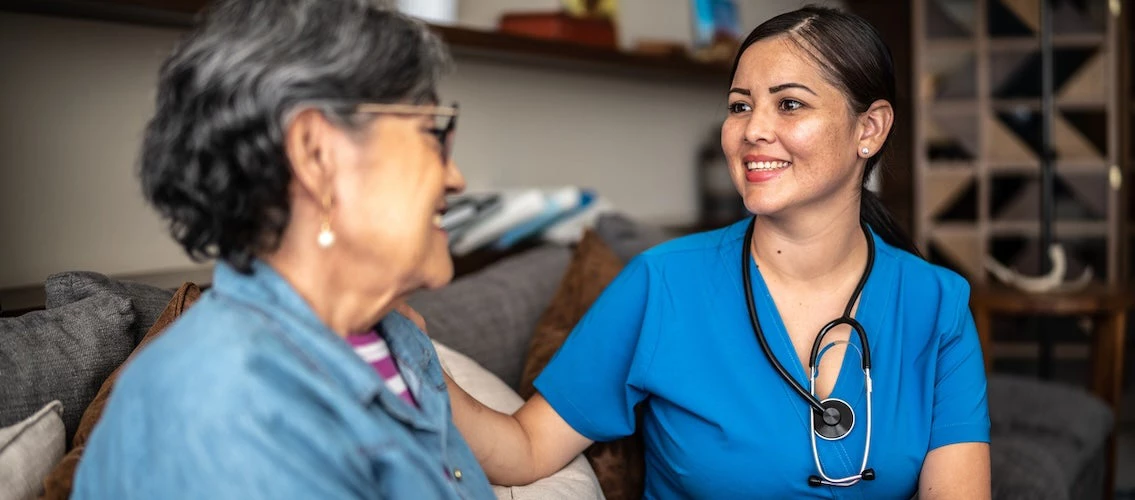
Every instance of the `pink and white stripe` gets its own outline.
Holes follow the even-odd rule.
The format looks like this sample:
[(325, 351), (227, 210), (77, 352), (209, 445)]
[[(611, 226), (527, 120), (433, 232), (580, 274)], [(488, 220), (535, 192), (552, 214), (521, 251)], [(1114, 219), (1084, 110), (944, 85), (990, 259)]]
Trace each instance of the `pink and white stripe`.
[(365, 334), (348, 336), (347, 340), (352, 346), (357, 354), (375, 369), (383, 379), (387, 387), (402, 399), (412, 406), (417, 407), (417, 403), (407, 386), (391, 354), (388, 346), (384, 339), (375, 332), (371, 331)]

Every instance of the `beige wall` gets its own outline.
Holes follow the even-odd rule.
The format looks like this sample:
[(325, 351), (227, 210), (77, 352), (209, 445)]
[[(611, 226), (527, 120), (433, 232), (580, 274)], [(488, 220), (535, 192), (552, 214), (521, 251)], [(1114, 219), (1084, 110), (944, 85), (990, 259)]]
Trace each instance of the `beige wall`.
[[(118, 274), (166, 271), (194, 266), (170, 240), (161, 223), (141, 199), (134, 172), (140, 133), (152, 108), (154, 79), (161, 60), (181, 31), (113, 23), (0, 13), (0, 178), (0, 288), (40, 283), (50, 273), (78, 269)], [(694, 156), (700, 143), (715, 130), (722, 116), (721, 83), (681, 83), (526, 67), (522, 65), (459, 57), (457, 72), (442, 86), (445, 96), (461, 101), (462, 113), (455, 154), (473, 189), (572, 184), (593, 187), (620, 209), (644, 220), (665, 223), (685, 223), (695, 219)], [(622, 0), (620, 37), (624, 46), (643, 36), (689, 41), (688, 2), (681, 0)], [(460, 14), (464, 24), (491, 28), (502, 9), (517, 3), (534, 8), (540, 3), (502, 0), (461, 1)], [(743, 22), (751, 27), (772, 14), (801, 5), (798, 0), (742, 1)]]
[(81, 268), (111, 273), (126, 273), (189, 266), (143, 202), (133, 173), (140, 132), (152, 107), (154, 79), (163, 54), (172, 44), (177, 32), (133, 26), (0, 14), (0, 101), (0, 288), (39, 282), (52, 272)]

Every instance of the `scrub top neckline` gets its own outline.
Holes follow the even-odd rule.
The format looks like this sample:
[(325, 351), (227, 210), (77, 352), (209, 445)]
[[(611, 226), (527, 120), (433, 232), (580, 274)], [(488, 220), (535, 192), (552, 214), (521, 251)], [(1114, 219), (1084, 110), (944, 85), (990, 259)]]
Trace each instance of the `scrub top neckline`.
[[(810, 385), (805, 361), (798, 356), (780, 314), (754, 257), (750, 254), (748, 261), (752, 278), (752, 284), (754, 296), (764, 298), (758, 302), (758, 315), (771, 349), (792, 376), (806, 388)], [(875, 244), (875, 261), (860, 296), (859, 303), (853, 315), (863, 326), (871, 346), (877, 350), (879, 338), (875, 330), (881, 327), (879, 315), (886, 302), (880, 295), (880, 283), (886, 280), (883, 276), (886, 266), (883, 262), (888, 256), (883, 243), (869, 227), (870, 234)], [(838, 398), (855, 407), (863, 400), (865, 393), (861, 361), (854, 348), (846, 347), (836, 380), (827, 398)], [(851, 343), (862, 351), (862, 346), (856, 334), (849, 337)], [(737, 240), (743, 245), (748, 245), (744, 240), (744, 225)], [(789, 391), (793, 399), (799, 399), (799, 395)], [(736, 276), (743, 281), (739, 268)], [(787, 389), (787, 382), (781, 381)], [(804, 412), (802, 419), (808, 417)]]

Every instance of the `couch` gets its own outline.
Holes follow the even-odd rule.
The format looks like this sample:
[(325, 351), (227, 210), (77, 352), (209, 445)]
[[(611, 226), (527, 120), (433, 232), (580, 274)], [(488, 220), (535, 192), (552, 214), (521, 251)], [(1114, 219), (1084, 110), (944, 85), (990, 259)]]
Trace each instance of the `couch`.
[[(35, 498), (8, 493), (32, 484), (69, 448), (81, 417), (105, 379), (131, 354), (173, 297), (173, 291), (112, 279), (90, 272), (69, 272), (51, 276), (46, 282), (47, 309), (0, 321), (0, 498)], [(498, 409), (508, 410), (521, 404), (517, 393), (532, 376), (529, 355), (534, 332), (549, 318), (549, 305), (578, 269), (578, 248), (546, 244), (502, 259), (479, 271), (459, 278), (443, 289), (416, 293), (407, 302), (426, 319), (429, 334), (456, 378), (467, 390), (466, 382), (484, 387), (474, 392)], [(1067, 499), (1098, 498), (1103, 487), (1105, 452), (1114, 417), (1106, 405), (1080, 388), (991, 373), (988, 390), (992, 428), (993, 491), (995, 499)], [(579, 458), (557, 477), (524, 489), (496, 488), (500, 498), (554, 498), (621, 497), (625, 494), (595, 480), (608, 466), (589, 456)], [(616, 256), (624, 262), (637, 253), (673, 236), (655, 227), (638, 224), (616, 213), (600, 216), (592, 232)]]

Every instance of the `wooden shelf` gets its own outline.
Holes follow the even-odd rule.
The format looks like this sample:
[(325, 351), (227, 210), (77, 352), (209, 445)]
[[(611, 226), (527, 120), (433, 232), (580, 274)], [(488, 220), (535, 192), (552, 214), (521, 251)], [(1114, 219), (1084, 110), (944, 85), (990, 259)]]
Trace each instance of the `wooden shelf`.
[[(717, 83), (724, 88), (730, 67), (729, 63), (702, 62), (685, 55), (659, 56), (592, 47), (564, 41), (548, 40), (453, 26), (435, 26), (431, 29), (447, 42), (454, 54), (533, 66), (631, 77), (664, 76), (686, 81)], [(0, 10), (4, 11), (178, 28), (187, 28), (192, 25), (193, 15), (207, 4), (207, 0), (17, 0), (0, 4)]]
[(966, 161), (962, 160), (954, 161), (937, 161), (931, 160), (927, 162), (927, 167), (928, 173), (945, 172), (974, 172), (976, 168), (974, 161)]
[(659, 56), (591, 47), (568, 42), (549, 40), (457, 27), (434, 26), (435, 31), (449, 44), (454, 52), (462, 55), (479, 56), (506, 61), (513, 61), (552, 67), (610, 72), (631, 76), (640, 75), (646, 76), (655, 75), (682, 77), (693, 80), (712, 81), (725, 87), (730, 68), (726, 63), (701, 62), (684, 55)]
[(943, 50), (950, 51), (971, 51), (976, 49), (976, 41), (971, 37), (957, 37), (955, 38), (929, 38), (925, 40), (926, 48), (931, 51)]
[[(1087, 160), (1081, 161), (1069, 160), (1065, 161), (1057, 160), (1055, 164), (1055, 172), (1062, 174), (1096, 174), (1104, 176), (1108, 175), (1109, 165), (1103, 160)], [(988, 170), (992, 173), (1034, 173), (1040, 175), (1040, 164), (1037, 160), (1032, 162), (1008, 161), (991, 161), (987, 163)]]
[[(1104, 238), (1108, 236), (1108, 223), (1099, 221), (1066, 221), (1058, 220), (1053, 225), (1054, 238), (1072, 238), (1095, 237)], [(991, 220), (989, 224), (990, 236), (1011, 236), (1038, 237), (1040, 233), (1039, 221), (1013, 221)]]
[[(1024, 37), (992, 37), (988, 39), (989, 49), (996, 51), (1031, 51), (1040, 49), (1040, 36), (1026, 36)], [(1056, 35), (1052, 36), (1053, 48), (1092, 48), (1101, 47), (1105, 44), (1106, 38), (1104, 34), (1078, 34), (1076, 35)]]
[(942, 222), (938, 223), (931, 223), (928, 227), (929, 233), (937, 233), (949, 237), (971, 237), (975, 238), (979, 235), (977, 226), (973, 223), (967, 222)]
[[(1056, 97), (1054, 105), (1058, 110), (1077, 111), (1098, 111), (1103, 112), (1107, 111), (1108, 103), (1102, 99), (1096, 100), (1074, 99)], [(994, 110), (1001, 111), (1011, 111), (1022, 108), (1026, 108), (1032, 111), (1040, 112), (1042, 108), (1041, 97), (1031, 98), (995, 99), (991, 100), (991, 106)]]
[(953, 98), (933, 100), (928, 103), (931, 114), (938, 116), (947, 116), (976, 115), (978, 108), (978, 103), (976, 99)]
[[(962, 98), (933, 99), (927, 102), (933, 114), (943, 116), (953, 116), (974, 114), (979, 108), (977, 99)], [(996, 111), (1013, 111), (1024, 108), (1031, 111), (1040, 112), (1042, 108), (1041, 97), (1032, 98), (990, 99), (990, 108)], [(1054, 107), (1061, 111), (1094, 111), (1107, 112), (1107, 101), (1065, 98), (1057, 98), (1054, 103)]]
[[(1108, 221), (1079, 221), (1059, 220), (1054, 224), (1053, 231), (1056, 238), (1072, 239), (1081, 238), (1104, 238), (1108, 236)], [(991, 220), (988, 224), (988, 234), (992, 237), (1020, 237), (1033, 238), (1038, 237), (1040, 232), (1039, 221)], [(927, 227), (929, 234), (938, 234), (955, 237), (978, 237), (979, 229), (975, 222), (939, 222), (932, 223)]]

